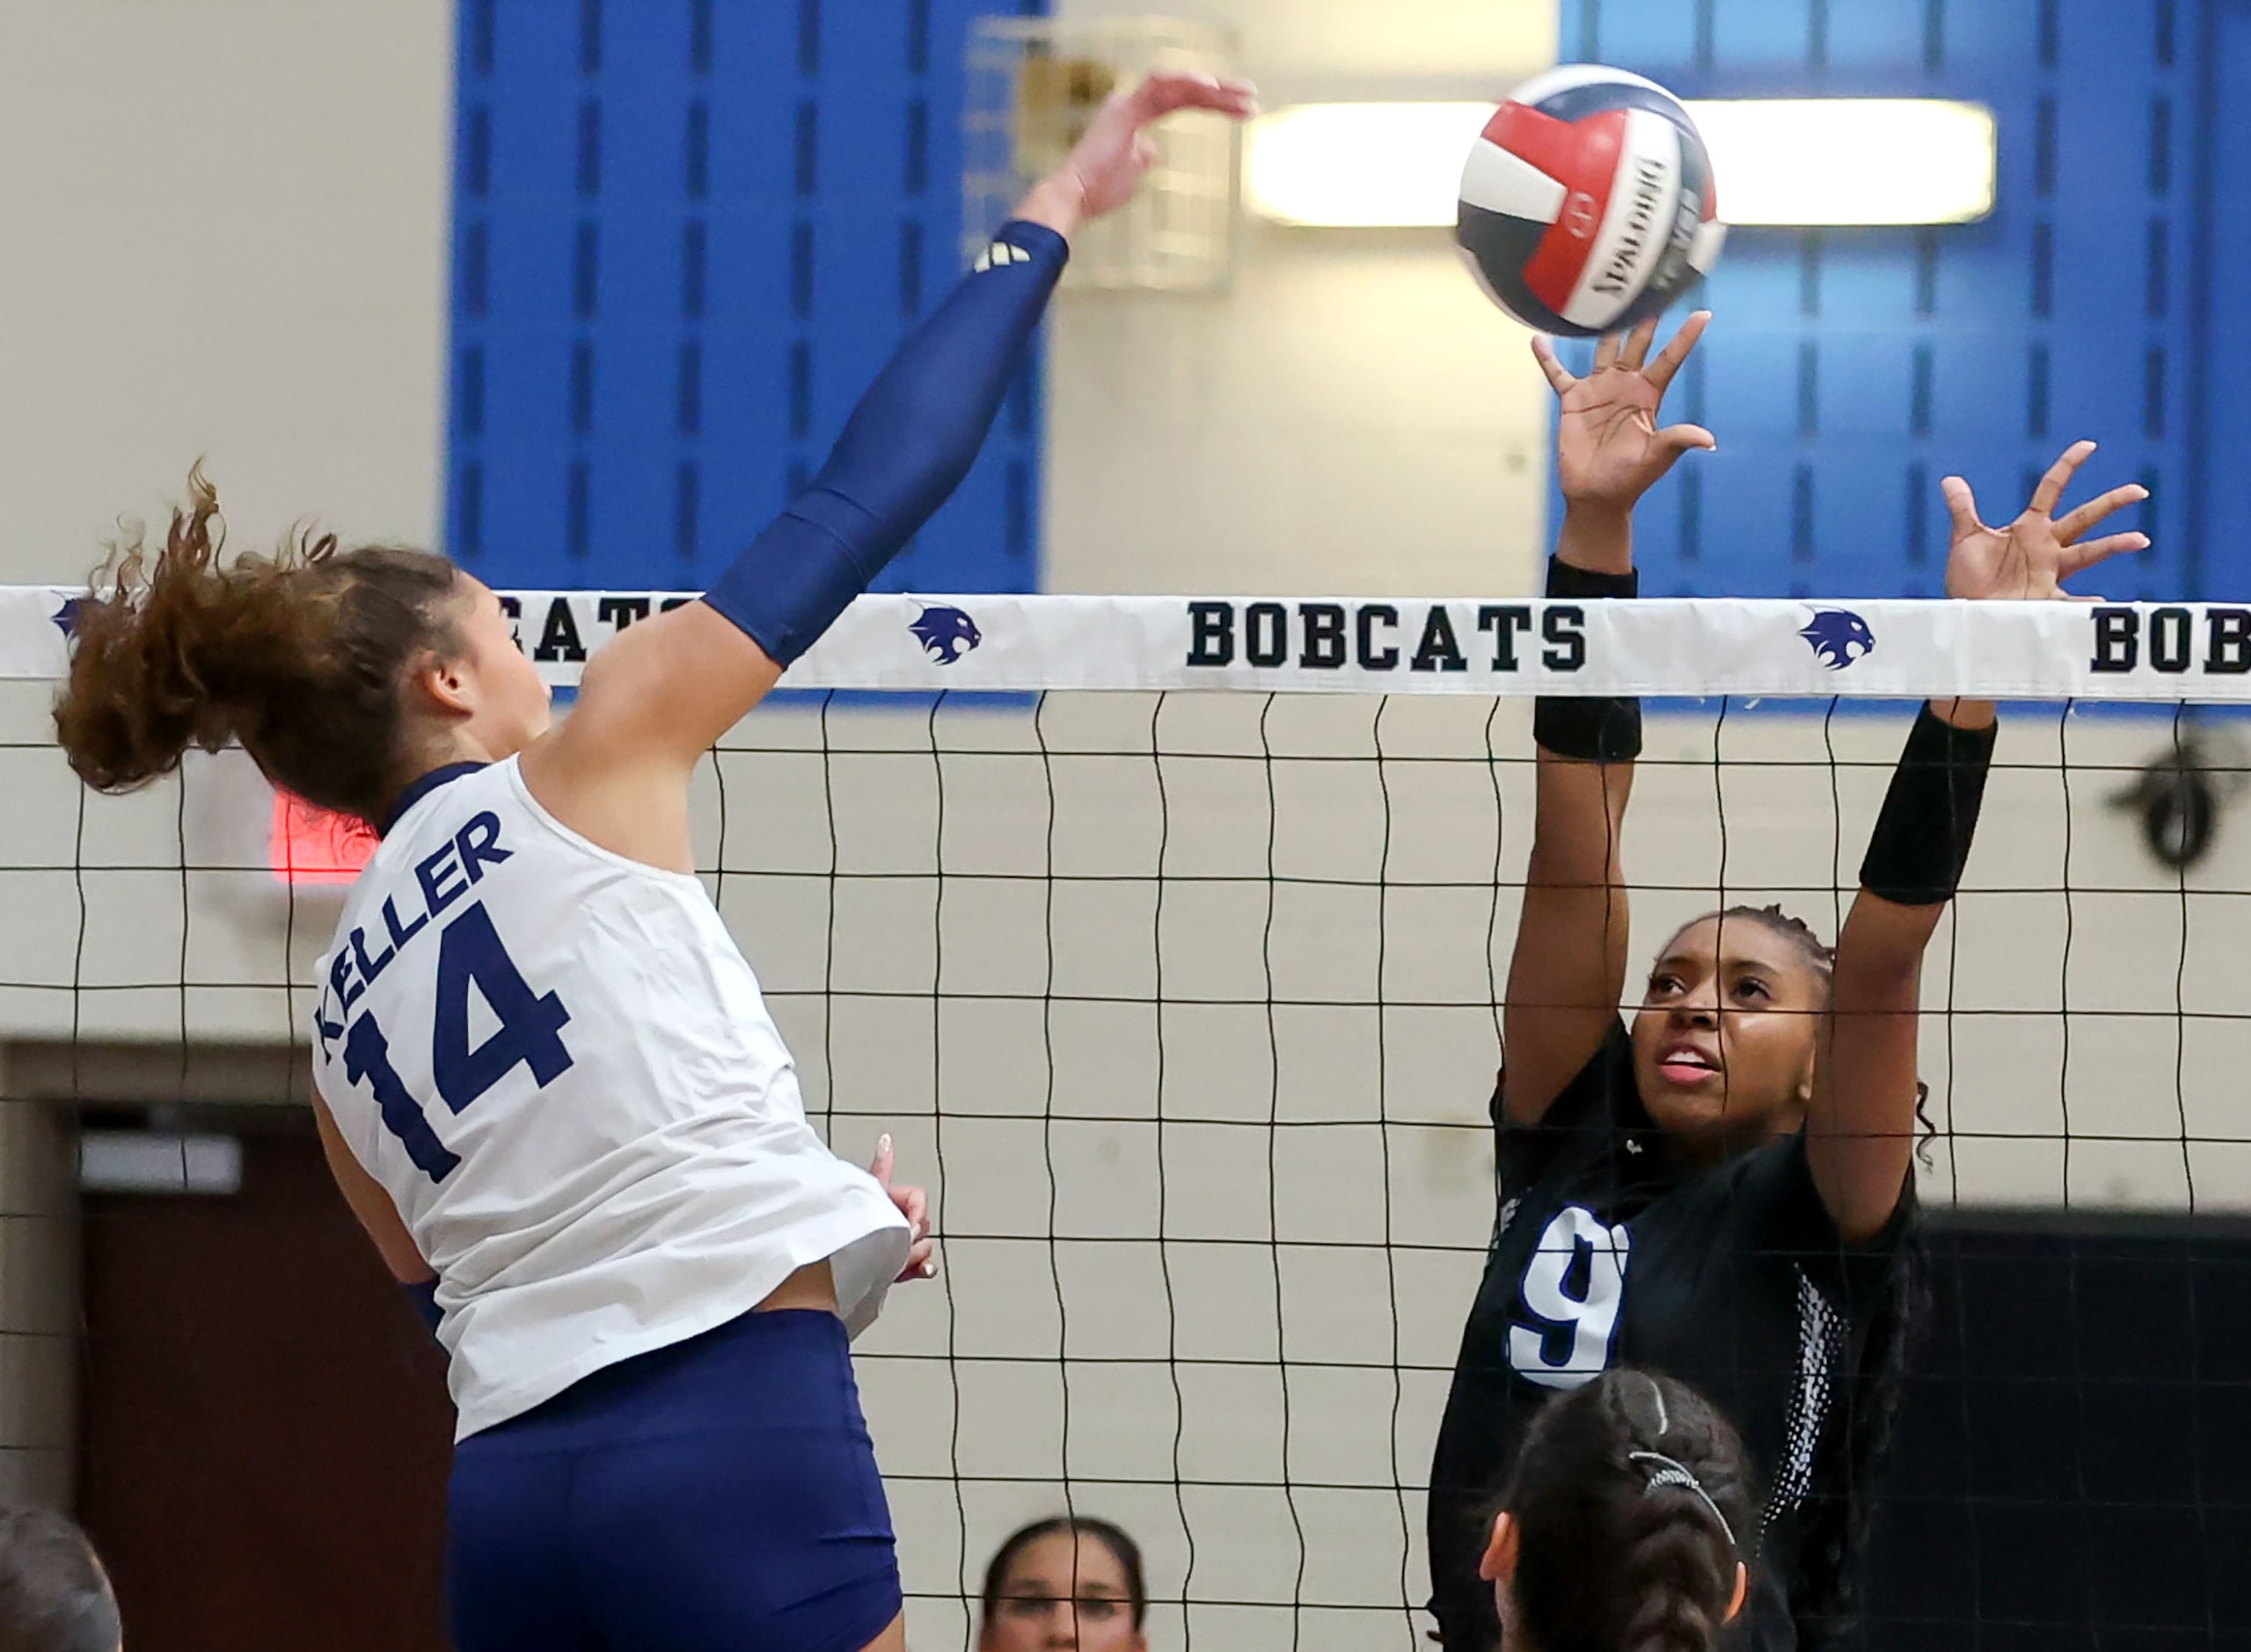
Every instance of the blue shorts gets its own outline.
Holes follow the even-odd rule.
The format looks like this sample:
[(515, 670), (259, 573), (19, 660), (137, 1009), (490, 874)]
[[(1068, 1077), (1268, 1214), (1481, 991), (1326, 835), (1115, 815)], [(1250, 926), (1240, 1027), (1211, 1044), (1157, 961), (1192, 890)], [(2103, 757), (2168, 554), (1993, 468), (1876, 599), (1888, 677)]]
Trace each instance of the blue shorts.
[(706, 1334), (598, 1371), (540, 1407), (459, 1443), (449, 1491), (450, 1622), (458, 1652), (859, 1652), (890, 1624), (902, 1602), (890, 1521), (840, 1321), (828, 1312), (782, 1311), (746, 1314)]

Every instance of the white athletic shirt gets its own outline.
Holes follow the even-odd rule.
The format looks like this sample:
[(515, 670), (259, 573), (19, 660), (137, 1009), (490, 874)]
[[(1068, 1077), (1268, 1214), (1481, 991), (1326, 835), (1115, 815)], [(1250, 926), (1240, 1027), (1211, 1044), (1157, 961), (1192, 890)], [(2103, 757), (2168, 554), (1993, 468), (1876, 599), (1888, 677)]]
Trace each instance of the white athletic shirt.
[(848, 1326), (872, 1322), (909, 1246), (905, 1221), (872, 1175), (834, 1157), (807, 1122), (793, 1064), (751, 971), (697, 877), (655, 869), (602, 849), (562, 825), (531, 797), (513, 759), (425, 776), (351, 890), (322, 971), (313, 1058), (317, 1086), (353, 1153), (389, 1193), (437, 1279), (459, 1438), (523, 1413), (598, 1369), (698, 1334), (751, 1309), (800, 1266), (830, 1258)]

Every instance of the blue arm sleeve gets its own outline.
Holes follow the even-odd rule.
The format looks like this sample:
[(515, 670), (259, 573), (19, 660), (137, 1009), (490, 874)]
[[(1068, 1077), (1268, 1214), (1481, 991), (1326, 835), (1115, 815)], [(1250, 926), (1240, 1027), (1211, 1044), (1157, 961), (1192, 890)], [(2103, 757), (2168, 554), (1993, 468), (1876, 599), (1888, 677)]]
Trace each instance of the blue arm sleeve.
[(822, 471), (720, 577), (704, 598), (785, 668), (808, 648), (958, 486), (968, 471), (1024, 356), (1069, 253), (1064, 238), (1044, 227), (1018, 221), (1004, 225), (985, 255), (939, 309), (907, 339), (861, 399)]

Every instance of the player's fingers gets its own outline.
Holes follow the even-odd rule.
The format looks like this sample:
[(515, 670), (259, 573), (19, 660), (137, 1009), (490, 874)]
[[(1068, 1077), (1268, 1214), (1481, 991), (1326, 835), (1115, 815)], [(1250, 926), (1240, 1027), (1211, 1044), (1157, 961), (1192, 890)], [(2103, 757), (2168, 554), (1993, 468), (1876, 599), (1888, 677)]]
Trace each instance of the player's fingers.
[(2066, 550), (2057, 564), (2060, 577), (2074, 574), (2122, 552), (2134, 552), (2147, 549), (2151, 542), (2147, 535), (2137, 531), (2115, 534), (2072, 546)]
[(1711, 319), (1711, 311), (1699, 311), (1691, 315), (1648, 367), (1645, 376), (1661, 393), (1666, 389), (1704, 333)]
[(935, 1257), (935, 1241), (925, 1239), (911, 1246), (905, 1264), (894, 1283), (903, 1283), (934, 1276), (937, 1270)]
[(1153, 120), (1179, 106), (1196, 92), (1217, 86), (1213, 77), (1191, 71), (1177, 69), (1156, 69), (1145, 74), (1126, 91), (1122, 100), (1138, 120)]
[(893, 1138), (888, 1132), (881, 1135), (870, 1166), (870, 1173), (888, 1189), (889, 1186), (894, 1166)]
[(1568, 391), (1578, 381), (1561, 363), (1552, 341), (1544, 335), (1535, 334), (1531, 340), (1531, 349), (1547, 380), (1559, 395)]
[(2051, 515), (2064, 491), (2079, 467), (2096, 450), (2096, 443), (2090, 440), (2073, 443), (2049, 469), (2035, 489), (2028, 508), (2036, 514)]
[(1617, 364), (1619, 357), (1622, 342), (1620, 334), (1604, 334), (1598, 340), (1593, 362), (1593, 371), (1599, 373)]
[(2096, 499), (2077, 508), (2055, 522), (2055, 530), (2059, 542), (2068, 545), (2074, 542), (2089, 529), (2123, 508), (2149, 498), (2149, 489), (2138, 484), (2130, 484), (2111, 489)]
[(1977, 513), (1971, 488), (1965, 479), (1957, 476), (1950, 476), (1941, 479), (1940, 487), (1957, 537), (1981, 530), (1983, 525)]
[(1656, 320), (1652, 317), (1633, 328), (1625, 337), (1620, 348), (1619, 364), (1628, 370), (1641, 370), (1646, 362), (1655, 334)]
[(1205, 93), (1197, 99), (1196, 106), (1239, 118), (1247, 118), (1260, 112), (1256, 84), (1246, 78), (1217, 76)]
[(929, 1231), (928, 1202), (926, 1191), (918, 1186), (894, 1188), (895, 1195), (899, 1197), (901, 1211), (909, 1223), (913, 1236), (917, 1239), (926, 1236)]
[(1127, 101), (1137, 125), (1183, 109), (1204, 109), (1237, 115), (1248, 114), (1255, 106), (1255, 90), (1249, 81), (1222, 78), (1205, 74), (1179, 70), (1155, 70), (1145, 77), (1134, 89)]
[(1692, 424), (1677, 424), (1658, 431), (1655, 438), (1660, 444), (1676, 453), (1699, 449), (1709, 450), (1716, 449), (1716, 439), (1707, 428)]

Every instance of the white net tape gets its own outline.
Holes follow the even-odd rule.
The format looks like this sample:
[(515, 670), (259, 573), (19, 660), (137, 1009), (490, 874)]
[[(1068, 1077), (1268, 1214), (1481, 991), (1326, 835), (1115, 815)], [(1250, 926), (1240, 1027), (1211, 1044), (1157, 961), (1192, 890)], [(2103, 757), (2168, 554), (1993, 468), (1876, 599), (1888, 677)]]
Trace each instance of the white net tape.
[[(888, 595), (862, 596), (784, 678), (786, 689), (889, 691), (1214, 690), (1521, 697), (1555, 693), (1875, 698), (1954, 695), (2035, 700), (2251, 701), (2251, 608), (2213, 604), (1954, 603), (1892, 599), (1844, 603), (1710, 598), (1613, 601)], [(574, 683), (583, 660), (619, 628), (692, 595), (661, 592), (512, 593), (521, 641), (559, 684)], [(49, 677), (63, 669), (70, 592), (59, 587), (0, 588), (0, 677)]]

